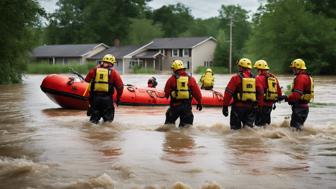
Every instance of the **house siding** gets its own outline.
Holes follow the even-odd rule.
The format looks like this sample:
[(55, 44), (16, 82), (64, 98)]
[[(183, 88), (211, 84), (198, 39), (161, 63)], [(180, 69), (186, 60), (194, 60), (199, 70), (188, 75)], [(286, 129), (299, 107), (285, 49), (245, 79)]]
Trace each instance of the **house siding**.
[(187, 71), (191, 71), (191, 57), (186, 56), (184, 57), (182, 53), (183, 53), (183, 51), (182, 49), (178, 49), (179, 53), (179, 56), (173, 57), (172, 56), (172, 49), (165, 49), (165, 55), (166, 55), (163, 59), (162, 71), (171, 71), (171, 64), (174, 60), (178, 59), (183, 61), (186, 68), (188, 68), (188, 64), (189, 65), (189, 69), (187, 69)]
[(197, 67), (204, 66), (204, 63), (207, 62), (211, 62), (213, 63), (215, 49), (216, 47), (216, 42), (212, 40), (209, 40), (197, 46), (192, 49), (192, 70), (189, 71), (195, 72), (197, 68)]

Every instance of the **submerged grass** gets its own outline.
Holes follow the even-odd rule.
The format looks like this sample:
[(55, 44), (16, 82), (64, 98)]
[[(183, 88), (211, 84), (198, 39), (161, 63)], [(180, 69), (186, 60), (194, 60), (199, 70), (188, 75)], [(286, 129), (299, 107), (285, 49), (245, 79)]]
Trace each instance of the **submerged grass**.
[(82, 74), (84, 74), (88, 73), (89, 69), (93, 68), (95, 65), (94, 63), (84, 64), (78, 64), (73, 63), (69, 64), (54, 64), (54, 65), (46, 63), (30, 63), (27, 65), (27, 69), (26, 73), (29, 74), (44, 74), (63, 73), (69, 73), (72, 71), (76, 71)]

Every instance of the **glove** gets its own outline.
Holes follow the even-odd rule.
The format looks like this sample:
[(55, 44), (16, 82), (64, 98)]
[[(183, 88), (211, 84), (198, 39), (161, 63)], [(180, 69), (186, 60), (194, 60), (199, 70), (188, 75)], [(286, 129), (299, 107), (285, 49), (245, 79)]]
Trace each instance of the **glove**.
[(227, 106), (223, 106), (222, 112), (225, 117), (229, 116), (228, 115), (228, 107)]
[(116, 103), (117, 108), (120, 104), (120, 99), (117, 99), (116, 102)]
[(278, 98), (278, 102), (282, 101), (283, 99), (286, 103), (288, 101), (288, 97), (285, 95), (280, 96)]
[(196, 105), (196, 109), (200, 111), (202, 110), (202, 103), (201, 105), (200, 103)]

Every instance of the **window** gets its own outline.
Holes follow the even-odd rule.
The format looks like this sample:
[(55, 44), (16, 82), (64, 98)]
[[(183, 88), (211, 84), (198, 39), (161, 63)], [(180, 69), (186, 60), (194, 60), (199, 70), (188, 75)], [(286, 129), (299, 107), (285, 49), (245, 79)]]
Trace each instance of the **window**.
[(178, 57), (179, 55), (179, 50), (177, 49), (172, 49), (172, 57)]
[(190, 55), (190, 49), (183, 49), (183, 56), (185, 57), (189, 57)]
[(130, 69), (135, 67), (139, 67), (139, 68), (143, 66), (143, 60), (139, 59), (132, 59), (129, 64), (129, 67)]

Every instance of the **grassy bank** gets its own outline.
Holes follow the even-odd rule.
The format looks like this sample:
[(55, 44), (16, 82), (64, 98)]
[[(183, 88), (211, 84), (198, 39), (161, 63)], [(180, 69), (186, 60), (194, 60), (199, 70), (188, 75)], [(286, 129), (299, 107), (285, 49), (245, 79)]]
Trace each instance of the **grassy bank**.
[[(225, 67), (218, 67), (214, 66), (216, 67), (210, 67), (214, 73), (215, 74), (226, 74), (228, 73), (228, 69)], [(197, 74), (201, 74), (205, 73), (205, 72), (208, 67), (206, 67), (200, 66), (202, 67), (197, 67), (196, 72)]]
[(89, 69), (94, 67), (95, 65), (94, 63), (84, 64), (56, 64), (54, 65), (46, 63), (29, 63), (27, 66), (26, 74), (43, 74), (62, 73), (69, 73), (73, 70), (78, 72), (82, 74), (84, 74), (88, 73)]

